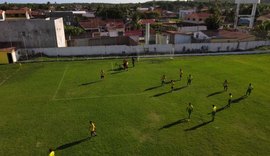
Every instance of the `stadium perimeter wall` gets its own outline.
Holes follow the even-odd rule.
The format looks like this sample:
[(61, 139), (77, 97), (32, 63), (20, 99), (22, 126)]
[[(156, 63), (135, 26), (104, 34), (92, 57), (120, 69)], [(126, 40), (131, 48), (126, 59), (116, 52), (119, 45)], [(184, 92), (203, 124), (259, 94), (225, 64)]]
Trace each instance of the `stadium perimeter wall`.
[(122, 55), (141, 55), (145, 54), (149, 55), (154, 54), (167, 54), (190, 53), (200, 53), (209, 52), (240, 51), (249, 50), (257, 47), (264, 46), (270, 46), (270, 41), (250, 41), (248, 42), (243, 42), (221, 43), (203, 43), (181, 44), (168, 44), (164, 45), (164, 44), (149, 45), (129, 46), (124, 45), (102, 46), (94, 46), (74, 47), (52, 48), (36, 48), (22, 49), (18, 49), (18, 51), (21, 56), (30, 55), (36, 55), (41, 54), (53, 57), (56, 56), (99, 56)]

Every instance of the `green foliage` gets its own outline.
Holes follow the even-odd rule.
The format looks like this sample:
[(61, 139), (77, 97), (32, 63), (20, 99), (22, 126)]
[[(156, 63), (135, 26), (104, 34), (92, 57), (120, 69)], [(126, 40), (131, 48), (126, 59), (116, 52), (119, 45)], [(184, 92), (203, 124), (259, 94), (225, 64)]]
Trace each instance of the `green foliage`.
[(65, 33), (69, 35), (76, 36), (81, 34), (85, 32), (81, 27), (69, 26), (65, 26), (64, 29), (65, 29)]
[(215, 30), (219, 29), (222, 24), (222, 21), (220, 16), (216, 14), (212, 15), (208, 18), (205, 20), (206, 25), (208, 30)]
[(97, 9), (96, 14), (98, 17), (102, 17), (104, 19), (125, 19), (130, 16), (131, 10), (130, 12), (130, 8), (128, 6), (114, 5), (115, 6), (107, 7), (99, 6)]
[(146, 12), (141, 14), (141, 18), (146, 19), (157, 19), (161, 16), (159, 12), (155, 11), (148, 11), (150, 12)]
[(266, 21), (261, 24), (257, 25), (254, 29), (254, 31), (255, 35), (261, 38), (268, 39), (270, 38), (270, 21)]

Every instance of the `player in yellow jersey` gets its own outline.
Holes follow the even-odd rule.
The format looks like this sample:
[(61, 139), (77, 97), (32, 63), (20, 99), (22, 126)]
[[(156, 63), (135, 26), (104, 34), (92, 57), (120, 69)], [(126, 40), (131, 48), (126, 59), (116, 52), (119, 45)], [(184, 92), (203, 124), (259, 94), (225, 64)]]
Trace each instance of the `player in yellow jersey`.
[(193, 111), (193, 106), (190, 102), (186, 109), (188, 113), (188, 122), (190, 120), (191, 114)]
[(166, 80), (166, 78), (165, 73), (161, 78), (161, 85), (164, 85)]
[(183, 70), (182, 71), (181, 67), (179, 73), (180, 79), (181, 80), (183, 76)]
[(213, 106), (212, 111), (212, 121), (214, 121), (216, 112), (217, 111), (217, 107), (215, 105), (211, 105)]
[(90, 127), (89, 127), (91, 134), (92, 138), (94, 136), (98, 136), (96, 134), (96, 127), (94, 122), (90, 121)]
[(102, 69), (100, 73), (100, 78), (103, 79), (104, 79), (105, 75), (105, 73), (103, 69)]
[(54, 150), (50, 148), (49, 151), (49, 156), (55, 156), (55, 151)]
[(174, 89), (174, 87), (175, 83), (174, 80), (171, 80), (171, 93)]
[(232, 93), (229, 93), (228, 106), (229, 107), (230, 107), (232, 100)]

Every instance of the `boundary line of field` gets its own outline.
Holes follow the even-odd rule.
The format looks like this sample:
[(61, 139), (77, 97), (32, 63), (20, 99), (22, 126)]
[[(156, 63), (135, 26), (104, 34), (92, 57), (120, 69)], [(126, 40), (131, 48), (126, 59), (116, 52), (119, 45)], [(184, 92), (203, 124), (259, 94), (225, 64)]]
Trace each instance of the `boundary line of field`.
[(11, 74), (1, 82), (0, 81), (0, 86), (1, 86), (14, 75), (22, 68), (20, 66), (16, 71)]
[(87, 99), (102, 98), (118, 97), (127, 96), (134, 96), (145, 95), (148, 93), (145, 93), (141, 92), (143, 93), (138, 93), (122, 94), (109, 95), (103, 96), (94, 96), (82, 97), (66, 98), (60, 98), (54, 99), (56, 98), (52, 99), (55, 101), (59, 101), (74, 100), (78, 100)]
[(55, 99), (59, 90), (61, 86), (66, 73), (68, 68), (68, 64), (65, 68), (62, 76), (59, 83), (58, 84), (57, 88), (52, 99), (52, 100), (56, 100)]

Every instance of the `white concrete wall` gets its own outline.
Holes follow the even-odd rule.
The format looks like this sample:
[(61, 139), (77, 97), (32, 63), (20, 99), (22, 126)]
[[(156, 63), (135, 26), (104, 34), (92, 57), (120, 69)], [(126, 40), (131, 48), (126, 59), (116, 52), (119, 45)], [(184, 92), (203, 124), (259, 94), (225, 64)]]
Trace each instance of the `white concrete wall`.
[(191, 43), (191, 36), (188, 35), (176, 34), (175, 33), (174, 44), (190, 43)]
[[(113, 55), (130, 54), (134, 53), (141, 54), (154, 54), (158, 53), (163, 54), (171, 54), (174, 48), (175, 53), (185, 52), (190, 51), (198, 51), (202, 49), (202, 47), (208, 49), (208, 52), (227, 51), (234, 51), (239, 49), (242, 50), (246, 50), (265, 45), (270, 45), (270, 41), (253, 41), (249, 42), (217, 43), (200, 43), (174, 44), (176, 45), (168, 44), (163, 44), (132, 46), (119, 45), (111, 46), (96, 46), (74, 47), (51, 48), (42, 48), (22, 49), (18, 50), (22, 52), (35, 53), (41, 53), (45, 54), (49, 56), (76, 56), (97, 55)], [(182, 50), (185, 49), (185, 51)]]
[(55, 27), (56, 39), (57, 43), (57, 47), (66, 47), (65, 31), (64, 30), (63, 18), (59, 18), (54, 20)]
[(200, 31), (207, 30), (207, 27), (205, 26), (189, 26), (185, 27), (180, 27), (179, 26), (178, 31), (183, 32), (196, 32)]

